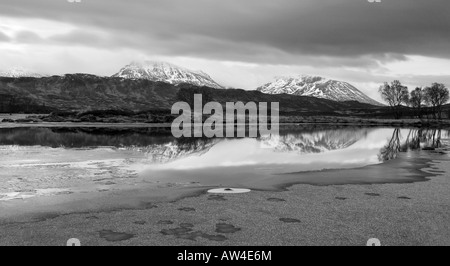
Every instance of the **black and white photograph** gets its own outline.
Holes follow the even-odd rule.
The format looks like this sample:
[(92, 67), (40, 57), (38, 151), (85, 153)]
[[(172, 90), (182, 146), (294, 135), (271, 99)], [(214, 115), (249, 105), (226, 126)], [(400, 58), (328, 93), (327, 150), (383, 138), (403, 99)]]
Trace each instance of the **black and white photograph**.
[(280, 258), (276, 248), (314, 246), (397, 246), (450, 246), (450, 2), (446, 0), (74, 0), (0, 0), (0, 246), (89, 246), (118, 246), (177, 247), (182, 251), (167, 255), (173, 262), (274, 261)]

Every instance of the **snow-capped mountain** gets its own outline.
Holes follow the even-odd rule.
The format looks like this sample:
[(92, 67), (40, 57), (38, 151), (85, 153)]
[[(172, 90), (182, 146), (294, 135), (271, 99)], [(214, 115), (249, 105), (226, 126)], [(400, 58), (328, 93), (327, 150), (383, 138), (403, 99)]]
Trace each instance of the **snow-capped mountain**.
[(277, 77), (274, 82), (268, 83), (256, 89), (267, 94), (290, 94), (304, 96), (308, 96), (327, 99), (337, 101), (357, 101), (362, 103), (366, 103), (374, 105), (382, 105), (366, 95), (350, 84), (346, 82), (329, 79), (317, 76), (310, 76), (303, 75), (295, 77)]
[(5, 71), (0, 71), (0, 77), (8, 77), (15, 78), (26, 77), (30, 77), (39, 78), (47, 76), (45, 75), (39, 74), (27, 69), (19, 67), (15, 67)]
[(177, 85), (177, 84), (184, 83), (192, 84), (198, 86), (205, 86), (215, 88), (224, 88), (216, 82), (207, 74), (201, 71), (194, 71), (165, 62), (145, 61), (143, 62), (133, 62), (123, 68), (116, 74), (111, 77), (118, 77), (128, 79), (146, 79), (154, 81), (159, 81)]

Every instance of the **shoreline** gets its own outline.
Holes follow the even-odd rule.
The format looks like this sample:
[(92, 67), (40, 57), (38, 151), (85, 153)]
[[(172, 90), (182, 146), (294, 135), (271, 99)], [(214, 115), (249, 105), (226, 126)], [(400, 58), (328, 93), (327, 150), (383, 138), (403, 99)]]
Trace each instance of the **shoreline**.
[[(173, 122), (169, 119), (159, 121), (155, 121), (140, 117), (120, 116), (108, 114), (100, 114), (97, 116), (90, 115), (88, 119), (81, 119), (74, 117), (68, 117), (51, 114), (0, 114), (0, 127), (10, 126), (11, 127), (32, 127), (37, 124), (52, 127), (59, 125), (64, 125), (67, 127), (121, 127), (125, 126), (130, 127), (170, 127)], [(450, 119), (444, 119), (440, 120), (425, 118), (411, 118), (397, 119), (373, 117), (328, 115), (302, 115), (280, 115), (280, 121), (279, 125), (309, 125), (313, 124), (322, 125), (342, 125), (365, 126), (374, 126), (423, 127), (450, 127)], [(256, 126), (259, 124), (251, 124), (247, 123), (248, 126)], [(236, 121), (234, 125), (239, 125)]]
[[(0, 128), (171, 128), (171, 124), (165, 123), (91, 123), (81, 122), (77, 123), (73, 122), (50, 122), (28, 123), (4, 123), (0, 123)], [(319, 125), (330, 126), (342, 126), (383, 127), (414, 128), (434, 128), (439, 129), (446, 128), (450, 128), (450, 121), (443, 123), (429, 123), (405, 122), (384, 122), (380, 121), (381, 122), (305, 122), (279, 123), (278, 126), (309, 126), (313, 125), (321, 126)], [(256, 125), (247, 125), (248, 126), (258, 126)], [(241, 124), (237, 124), (234, 126), (238, 126)]]

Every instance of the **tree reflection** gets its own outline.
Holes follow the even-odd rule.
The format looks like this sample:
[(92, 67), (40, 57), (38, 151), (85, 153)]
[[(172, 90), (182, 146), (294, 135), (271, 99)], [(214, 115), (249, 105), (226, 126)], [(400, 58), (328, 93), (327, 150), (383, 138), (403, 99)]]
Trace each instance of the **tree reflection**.
[[(405, 152), (413, 150), (428, 149), (433, 149), (438, 148), (442, 146), (442, 129), (410, 129), (406, 138), (403, 143), (400, 128), (394, 129), (391, 139), (388, 142), (380, 151), (378, 158), (382, 162), (390, 160), (397, 158), (398, 154), (401, 152)], [(450, 131), (447, 131), (447, 137), (450, 133)]]
[(401, 150), (400, 135), (400, 129), (396, 128), (393, 132), (392, 136), (390, 140), (387, 145), (386, 145), (381, 149), (379, 154), (378, 157), (379, 160), (384, 162), (396, 158), (398, 154)]
[(442, 146), (442, 133), (441, 129), (430, 130), (426, 132), (425, 133), (423, 137), (424, 147), (431, 148), (438, 148)]

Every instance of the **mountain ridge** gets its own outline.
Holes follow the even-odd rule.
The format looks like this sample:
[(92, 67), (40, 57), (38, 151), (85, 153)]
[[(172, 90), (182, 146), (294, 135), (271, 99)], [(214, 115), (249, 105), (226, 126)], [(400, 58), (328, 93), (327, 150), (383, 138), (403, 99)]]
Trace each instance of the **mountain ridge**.
[(176, 85), (183, 83), (186, 83), (199, 86), (205, 86), (214, 88), (223, 89), (224, 87), (220, 85), (215, 81), (208, 74), (203, 71), (195, 71), (166, 62), (156, 61), (134, 61), (124, 67), (117, 73), (111, 76), (114, 77), (128, 79), (147, 79), (147, 80), (164, 82)]
[(18, 78), (23, 77), (31, 77), (36, 78), (47, 77), (48, 75), (41, 74), (31, 70), (21, 67), (13, 67), (9, 69), (4, 71), (0, 71), (0, 77)]
[(183, 83), (177, 85), (161, 82), (156, 82), (144, 79), (128, 79), (105, 77), (83, 74), (67, 74), (63, 76), (55, 76), (39, 78), (0, 78), (0, 112), (10, 112), (33, 111), (37, 107), (45, 107), (45, 110), (75, 111), (94, 110), (125, 110), (140, 111), (154, 109), (170, 110), (173, 104), (180, 101), (184, 101), (191, 104), (194, 94), (198, 93), (202, 94), (204, 103), (214, 101), (224, 104), (228, 102), (280, 102), (280, 112), (326, 112), (331, 113), (346, 112), (352, 109), (369, 109), (375, 106), (354, 102), (337, 102), (325, 99), (284, 94), (280, 95), (265, 94), (258, 91), (247, 91), (240, 89), (219, 89)]
[(345, 101), (356, 101), (378, 106), (382, 106), (382, 104), (372, 99), (350, 84), (346, 82), (325, 78), (320, 76), (302, 75), (296, 76), (279, 76), (275, 77), (275, 81), (267, 83), (257, 88), (258, 91), (269, 94), (281, 94), (283, 93), (302, 96), (308, 96), (331, 100), (340, 102)]

